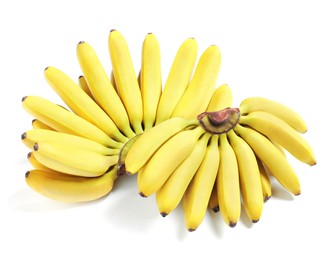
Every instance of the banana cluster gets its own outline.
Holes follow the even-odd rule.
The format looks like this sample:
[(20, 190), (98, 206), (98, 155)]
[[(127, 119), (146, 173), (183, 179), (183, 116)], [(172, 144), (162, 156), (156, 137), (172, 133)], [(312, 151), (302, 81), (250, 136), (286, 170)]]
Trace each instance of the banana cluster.
[(215, 44), (205, 49), (197, 61), (198, 47), (195, 38), (187, 38), (178, 49), (164, 85), (162, 83), (160, 46), (154, 34), (150, 33), (143, 40), (140, 71), (136, 74), (126, 40), (118, 30), (111, 30), (108, 43), (112, 70), (110, 74), (106, 72), (93, 48), (86, 42), (81, 41), (77, 46), (77, 55), (82, 74), (76, 82), (59, 69), (50, 66), (45, 69), (44, 74), (47, 82), (64, 102), (67, 108), (39, 96), (27, 96), (22, 99), (23, 108), (34, 117), (31, 129), (21, 135), (22, 142), (31, 150), (27, 157), (33, 168), (26, 173), (26, 182), (34, 190), (52, 199), (68, 202), (79, 202), (95, 200), (108, 194), (113, 188), (114, 182), (124, 173), (137, 174), (139, 195), (146, 197), (155, 194), (157, 205), (162, 216), (170, 214), (179, 204), (183, 204), (186, 226), (189, 231), (196, 230), (202, 221), (208, 208), (221, 212), (224, 221), (232, 228), (238, 223), (242, 205), (250, 220), (255, 223), (260, 219), (264, 202), (271, 197), (271, 177), (275, 178), (286, 189), (296, 195), (300, 194), (300, 184), (297, 176), (285, 156), (286, 150), (299, 160), (310, 165), (317, 163), (310, 147), (301, 134), (306, 132), (306, 124), (296, 112), (278, 102), (258, 97), (246, 98), (238, 108), (232, 108), (232, 92), (228, 84), (216, 85), (221, 63), (221, 52)]

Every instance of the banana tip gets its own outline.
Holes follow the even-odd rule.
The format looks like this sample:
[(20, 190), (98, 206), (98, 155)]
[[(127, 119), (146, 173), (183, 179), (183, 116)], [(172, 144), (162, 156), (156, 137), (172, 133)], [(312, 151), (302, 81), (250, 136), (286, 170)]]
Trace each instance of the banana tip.
[(195, 228), (188, 228), (188, 231), (191, 232), (195, 231), (197, 229)]
[(264, 198), (264, 202), (268, 201), (268, 200), (272, 197), (268, 195)]
[(33, 147), (34, 151), (37, 151), (39, 148), (38, 144), (36, 142)]
[(32, 156), (32, 152), (29, 152), (27, 155), (27, 159), (28, 159)]
[(82, 44), (86, 42), (84, 41), (79, 41), (77, 45), (81, 45)]
[(162, 212), (160, 213), (162, 217), (166, 217), (168, 214), (164, 212)]
[(232, 228), (236, 226), (237, 224), (237, 222), (230, 221), (229, 226), (230, 227)]
[(115, 29), (111, 29), (110, 32), (111, 33), (117, 30)]
[(139, 195), (142, 197), (146, 198), (147, 197), (144, 193), (140, 192), (139, 191)]
[(213, 212), (215, 213), (219, 212), (219, 206), (216, 206), (212, 208)]
[(48, 65), (44, 70), (45, 71), (47, 71), (49, 67)]
[(254, 224), (258, 222), (259, 220), (260, 219), (256, 219), (252, 220), (252, 224), (253, 222)]
[(30, 174), (30, 171), (27, 171), (25, 174), (25, 178), (28, 178)]
[(28, 96), (24, 96), (21, 100), (23, 103), (25, 101)]
[(25, 139), (27, 135), (25, 131), (22, 135), (21, 133), (21, 139), (24, 140)]

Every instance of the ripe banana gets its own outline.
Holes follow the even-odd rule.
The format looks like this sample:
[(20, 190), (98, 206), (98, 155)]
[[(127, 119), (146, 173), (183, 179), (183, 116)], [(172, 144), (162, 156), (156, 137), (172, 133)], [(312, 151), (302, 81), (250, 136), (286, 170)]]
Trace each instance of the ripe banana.
[(61, 132), (67, 133), (84, 137), (100, 143), (108, 147), (116, 148), (120, 148), (122, 144), (112, 139), (100, 129), (86, 120), (75, 114), (41, 97), (35, 96), (27, 96), (22, 99), (22, 105), (25, 110), (33, 116), (49, 126), (54, 129)]
[(278, 102), (268, 99), (260, 97), (250, 97), (242, 101), (239, 107), (241, 114), (244, 115), (256, 111), (264, 111), (272, 114), (280, 118), (288, 124), (297, 131), (303, 133), (307, 132), (307, 127), (305, 122), (299, 114), (294, 111), (290, 108)]
[(271, 183), (266, 169), (261, 160), (257, 157), (257, 161), (260, 174), (261, 181), (262, 191), (264, 202), (265, 202), (270, 199), (272, 194), (271, 187)]
[(212, 136), (207, 147), (206, 153), (202, 162), (186, 191), (183, 201), (184, 213), (186, 226), (189, 231), (195, 231), (199, 225), (200, 225), (204, 218), (212, 191), (216, 178), (218, 170), (220, 158), (219, 154), (218, 141), (219, 135), (212, 135)]
[(133, 137), (136, 134), (131, 130), (129, 119), (125, 108), (120, 98), (111, 83), (97, 55), (92, 47), (88, 43), (84, 42), (80, 42), (77, 46), (77, 55), (80, 66), (87, 82), (90, 90), (93, 95), (95, 100), (98, 104), (109, 116), (117, 126), (122, 133), (129, 138)]
[(206, 111), (208, 112), (212, 112), (221, 110), (232, 106), (232, 92), (230, 88), (227, 84), (223, 84), (216, 89), (211, 98), (210, 102)]
[(41, 121), (37, 119), (33, 119), (32, 122), (32, 128), (35, 129), (43, 129), (55, 131), (55, 130)]
[(312, 165), (316, 164), (316, 161), (314, 155), (310, 146), (302, 136), (281, 119), (267, 112), (261, 111), (256, 111), (252, 112), (245, 116), (243, 116), (239, 119), (239, 123), (242, 124), (247, 125), (261, 133), (280, 145), (284, 148), (299, 160), (307, 164)]
[(177, 134), (172, 137), (158, 149), (155, 153), (146, 164), (144, 171), (141, 176), (138, 185), (138, 189), (140, 196), (147, 197), (158, 191), (177, 167), (186, 159), (194, 148), (197, 142), (200, 137), (205, 131), (202, 127), (198, 126), (197, 128), (183, 131)]
[(119, 153), (119, 149), (113, 149), (105, 146), (101, 144), (86, 138), (65, 133), (42, 129), (33, 129), (21, 134), (21, 138), (23, 142), (28, 148), (33, 149), (35, 144), (41, 141), (53, 142), (66, 145), (66, 146), (93, 152), (99, 153), (103, 155), (116, 155)]
[(89, 178), (75, 176), (38, 169), (31, 170), (26, 173), (26, 182), (35, 191), (45, 196), (54, 200), (73, 203), (90, 201), (98, 199), (108, 194), (112, 190), (114, 183), (117, 178), (117, 167), (113, 167), (110, 171), (99, 177)]
[[(87, 82), (84, 76), (82, 75), (81, 74), (78, 78), (78, 84), (80, 87), (91, 99), (95, 101), (94, 97), (90, 90)], [(98, 105), (97, 102), (96, 104)]]
[(209, 103), (212, 95), (215, 90), (215, 86), (219, 71), (221, 62), (221, 54), (219, 48), (216, 46), (209, 46), (204, 52), (200, 58), (193, 76), (186, 90), (181, 98), (177, 104), (172, 114), (172, 117), (182, 117), (190, 119), (195, 117), (202, 112), (206, 110)]
[(157, 111), (156, 125), (170, 118), (177, 104), (181, 98), (187, 87), (189, 83), (195, 64), (198, 48), (197, 41), (193, 38), (189, 38), (185, 40), (179, 48), (174, 59), (173, 63), (171, 67), (166, 81), (161, 95)]
[(121, 134), (117, 127), (107, 114), (73, 81), (70, 77), (63, 72), (56, 68), (52, 67), (47, 67), (44, 72), (45, 78), (49, 84), (62, 99), (71, 110), (78, 115), (85, 119), (99, 128), (105, 132), (109, 136), (115, 140), (122, 142), (126, 142), (127, 138)]
[(136, 134), (142, 133), (143, 109), (142, 99), (136, 75), (126, 40), (120, 32), (116, 30), (111, 30), (109, 37), (109, 49), (110, 57), (117, 87), (118, 93), (126, 109), (131, 125), (134, 130)]
[(164, 217), (169, 214), (178, 206), (181, 201), (184, 194), (190, 182), (195, 174), (201, 163), (205, 155), (206, 150), (208, 141), (211, 135), (208, 134), (204, 134), (199, 140), (191, 153), (174, 171), (168, 179), (163, 185), (156, 193), (156, 200), (159, 210), (160, 214)]
[(195, 126), (199, 124), (196, 119), (190, 120), (182, 118), (171, 118), (158, 125), (153, 128), (149, 129), (144, 133), (140, 137), (133, 145), (125, 159), (126, 171), (131, 174), (137, 173), (146, 163), (152, 156), (160, 146), (177, 133), (188, 127)]
[(146, 37), (143, 44), (142, 49), (142, 63), (140, 77), (140, 85), (142, 97), (143, 107), (143, 122), (145, 131), (150, 128), (155, 124), (156, 118), (156, 114), (162, 89), (161, 66), (160, 47), (158, 42), (155, 36), (150, 32)]
[[(85, 177), (96, 177), (106, 173), (111, 166), (116, 165), (118, 161), (118, 156), (116, 155), (108, 156), (100, 154), (96, 152), (81, 149), (74, 147), (68, 146), (65, 144), (48, 141), (40, 141), (34, 145), (34, 155), (39, 162), (52, 169), (69, 174), (76, 175), (81, 175), (81, 172), (78, 174), (71, 169), (77, 169), (83, 172)], [(46, 157), (52, 160), (45, 160), (45, 156)], [(69, 168), (62, 167), (62, 165), (68, 166)], [(53, 163), (58, 162), (60, 163)]]
[(241, 203), (239, 181), (239, 177), (238, 162), (234, 151), (227, 138), (227, 134), (222, 134), (219, 139), (220, 143), (219, 142), (220, 161), (218, 173), (216, 182), (217, 188), (217, 192), (219, 204), (220, 211), (222, 216), (225, 223), (231, 227), (235, 227), (240, 217), (241, 211)]
[(247, 127), (242, 127), (241, 125), (237, 125), (234, 129), (249, 145), (253, 150), (254, 152), (264, 164), (283, 187), (295, 195), (299, 195), (301, 191), (300, 188), (300, 183), (298, 177), (289, 163), (282, 153), (264, 136), (258, 132), (254, 130)]
[(233, 130), (230, 130), (227, 135), (236, 156), (238, 164), (240, 184), (240, 188), (242, 196), (243, 203), (246, 213), (250, 220), (254, 223), (258, 222), (262, 213), (263, 205), (263, 199), (261, 182), (260, 175), (255, 155), (250, 146), (241, 138), (237, 136)]

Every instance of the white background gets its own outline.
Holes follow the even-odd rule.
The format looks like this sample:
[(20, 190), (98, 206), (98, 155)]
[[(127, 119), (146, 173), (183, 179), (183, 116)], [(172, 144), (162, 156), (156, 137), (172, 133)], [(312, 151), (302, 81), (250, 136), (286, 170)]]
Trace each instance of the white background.
[[(333, 195), (333, 95), (331, 91), (334, 86), (334, 12), (333, 1), (174, 1), (33, 1), (14, 1), (1, 1), (0, 8), (0, 55), (1, 127), (0, 234), (1, 242), (0, 259), (112, 259), (118, 257), (124, 259), (163, 259), (200, 257), (226, 259), (303, 259), (307, 258), (334, 259), (332, 236), (334, 232)], [(185, 229), (181, 207), (164, 219), (158, 214), (154, 196), (146, 199), (138, 197), (135, 177), (125, 176), (117, 181), (115, 188), (109, 196), (96, 202), (77, 205), (65, 204), (47, 199), (29, 189), (24, 181), (24, 173), (31, 168), (25, 158), (29, 150), (21, 144), (20, 134), (30, 128), (31, 117), (21, 109), (21, 98), (26, 95), (39, 95), (61, 104), (58, 97), (45, 82), (43, 75), (44, 68), (49, 65), (60, 68), (75, 79), (81, 74), (76, 58), (76, 44), (83, 39), (94, 47), (107, 71), (111, 69), (107, 44), (109, 30), (116, 28), (127, 38), (137, 72), (139, 70), (141, 46), (146, 33), (154, 32), (161, 44), (163, 74), (164, 80), (179, 45), (188, 37), (196, 37), (200, 53), (211, 44), (219, 45), (222, 52), (223, 62), (218, 84), (228, 83), (233, 90), (235, 107), (243, 99), (250, 96), (261, 96), (274, 99), (293, 108), (301, 114), (309, 125), (305, 137), (314, 148), (318, 164), (313, 167), (306, 166), (294, 159), (290, 160), (299, 176), (302, 187), (302, 194), (295, 198), (275, 185), (273, 197), (265, 205), (261, 220), (256, 224), (250, 224), (243, 212), (240, 222), (233, 230), (225, 225), (219, 214), (208, 213), (197, 231), (190, 233)]]

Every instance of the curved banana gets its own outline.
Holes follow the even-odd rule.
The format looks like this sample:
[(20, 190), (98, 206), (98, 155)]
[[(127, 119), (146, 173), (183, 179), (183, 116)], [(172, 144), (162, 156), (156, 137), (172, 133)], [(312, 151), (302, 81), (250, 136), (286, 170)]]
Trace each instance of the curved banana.
[(211, 98), (210, 102), (206, 111), (209, 112), (213, 112), (221, 110), (232, 106), (232, 92), (230, 88), (227, 84), (223, 84), (216, 89)]
[(162, 90), (161, 62), (160, 51), (160, 47), (158, 42), (154, 34), (150, 33), (146, 35), (142, 48), (142, 63), (140, 77), (140, 84), (143, 106), (143, 119), (144, 127), (145, 131), (150, 128), (155, 124), (158, 105)]
[(189, 38), (185, 40), (179, 48), (177, 52), (170, 70), (162, 92), (157, 110), (156, 125), (170, 118), (177, 104), (181, 98), (186, 89), (188, 85), (195, 65), (198, 48), (197, 41), (193, 38)]
[(127, 138), (121, 134), (117, 127), (107, 114), (74, 82), (70, 77), (60, 70), (56, 68), (50, 66), (45, 69), (44, 74), (46, 79), (49, 84), (54, 90), (62, 99), (71, 110), (78, 115), (95, 125), (102, 130), (109, 136), (115, 140), (122, 142), (126, 142)]
[[(81, 89), (95, 102), (94, 96), (93, 95), (90, 90), (87, 82), (84, 76), (82, 75), (81, 74), (78, 78), (78, 84)], [(96, 104), (98, 105), (97, 102)]]
[(288, 124), (297, 131), (303, 133), (307, 132), (307, 127), (305, 122), (299, 114), (294, 111), (290, 108), (278, 102), (268, 99), (260, 97), (250, 97), (242, 101), (239, 107), (241, 114), (245, 115), (255, 111), (264, 111), (272, 114), (280, 118)]
[(80, 42), (77, 46), (77, 55), (80, 66), (87, 82), (90, 90), (95, 100), (108, 115), (117, 126), (120, 131), (129, 138), (133, 137), (135, 134), (132, 130), (130, 126), (129, 118), (127, 114), (126, 110), (120, 98), (112, 85), (110, 80), (103, 67), (97, 55), (92, 47), (88, 43), (84, 42)]
[[(71, 171), (67, 168), (59, 167), (59, 165), (65, 165), (77, 169), (88, 173), (84, 177), (94, 177), (99, 176), (107, 172), (111, 166), (116, 165), (118, 161), (118, 156), (116, 155), (108, 156), (100, 154), (96, 152), (90, 151), (85, 150), (74, 147), (67, 146), (66, 144), (62, 144), (54, 142), (46, 141), (40, 141), (34, 145), (34, 155), (39, 162), (43, 164), (49, 168), (62, 172), (75, 175), (81, 175), (81, 173), (77, 174), (70, 169)], [(41, 155), (53, 159), (48, 161), (42, 160), (46, 158), (38, 156)], [(54, 163), (52, 162), (58, 162), (61, 164)]]
[(233, 130), (230, 130), (227, 134), (232, 147), (235, 153), (237, 159), (239, 172), (240, 186), (244, 208), (250, 220), (254, 223), (258, 222), (262, 213), (263, 205), (263, 199), (261, 182), (260, 175), (255, 155), (250, 146), (241, 138), (237, 136)]
[(219, 135), (212, 135), (212, 136), (207, 147), (206, 153), (202, 162), (186, 191), (185, 195), (183, 199), (183, 203), (185, 219), (186, 226), (189, 231), (195, 231), (200, 224), (203, 220), (206, 212), (212, 191), (216, 178), (218, 170), (220, 158), (219, 154), (218, 141)]
[(112, 139), (105, 133), (100, 129), (86, 120), (75, 114), (41, 97), (35, 96), (27, 96), (22, 99), (22, 105), (25, 110), (39, 120), (56, 130), (62, 132), (80, 136), (87, 138), (100, 143), (108, 147), (119, 148), (123, 145), (122, 144)]
[(37, 192), (47, 197), (58, 201), (74, 203), (90, 201), (98, 199), (108, 194), (112, 190), (114, 183), (117, 178), (117, 167), (113, 167), (110, 171), (99, 177), (89, 178), (75, 176), (71, 176), (66, 174), (51, 172), (44, 170), (36, 169), (26, 172), (25, 178), (28, 185)]
[(271, 184), (267, 171), (265, 167), (258, 157), (257, 156), (257, 161), (260, 174), (261, 180), (262, 191), (264, 202), (265, 202), (270, 199), (272, 195)]
[(160, 147), (147, 163), (138, 184), (138, 190), (140, 195), (144, 197), (148, 197), (159, 190), (173, 172), (191, 153), (200, 137), (205, 131), (202, 127), (198, 126), (197, 128), (190, 130), (186, 130), (176, 134)]
[(42, 129), (55, 131), (55, 130), (41, 121), (37, 119), (33, 119), (32, 122), (32, 128), (35, 129)]
[(222, 216), (225, 223), (231, 227), (235, 227), (241, 215), (241, 203), (240, 192), (239, 179), (238, 162), (234, 151), (227, 138), (227, 134), (221, 134), (219, 141), (220, 161), (218, 173), (216, 182), (217, 188), (217, 192), (219, 204), (220, 211)]
[(35, 144), (41, 141), (45, 141), (54, 142), (66, 145), (66, 146), (93, 152), (99, 153), (103, 155), (116, 155), (119, 153), (119, 149), (113, 149), (105, 146), (101, 144), (86, 138), (65, 133), (42, 129), (34, 129), (27, 131), (20, 136), (23, 142), (28, 148), (33, 149)]
[(208, 206), (212, 211), (216, 213), (219, 212), (220, 209), (218, 199), (217, 189), (216, 182), (215, 183), (212, 190), (209, 201)]
[(132, 127), (137, 135), (143, 132), (141, 124), (143, 120), (143, 107), (141, 94), (136, 75), (127, 43), (123, 36), (119, 31), (115, 30), (111, 30), (109, 36), (109, 44), (108, 42), (110, 57), (117, 87), (118, 93), (126, 109)]
[(140, 136), (140, 138), (135, 142), (125, 158), (126, 171), (131, 174), (137, 173), (140, 168), (144, 166), (160, 146), (177, 133), (186, 128), (192, 126), (199, 125), (198, 120), (189, 120), (182, 118), (173, 118), (168, 120), (148, 130)]
[(221, 61), (221, 54), (219, 48), (213, 45), (206, 49), (200, 58), (193, 76), (188, 86), (183, 95), (177, 104), (172, 114), (172, 117), (196, 118), (198, 114), (206, 110), (210, 101), (212, 95), (215, 90), (216, 81), (218, 77)]
[(208, 141), (211, 135), (209, 134), (204, 134), (198, 141), (195, 147), (191, 153), (174, 171), (168, 179), (163, 185), (156, 193), (156, 200), (159, 210), (160, 214), (164, 217), (174, 210), (179, 204), (188, 186), (200, 165), (204, 157), (206, 150)]
[(239, 123), (247, 125), (261, 133), (280, 145), (284, 148), (299, 160), (311, 166), (317, 164), (312, 150), (310, 146), (302, 136), (286, 123), (281, 119), (267, 112), (261, 111), (256, 111), (252, 112), (245, 116), (243, 116), (239, 119)]
[(270, 140), (258, 132), (254, 130), (247, 127), (242, 127), (241, 125), (237, 125), (234, 129), (249, 145), (253, 150), (254, 152), (264, 164), (283, 187), (295, 195), (299, 195), (301, 191), (298, 177), (289, 163), (282, 153), (270, 142)]

